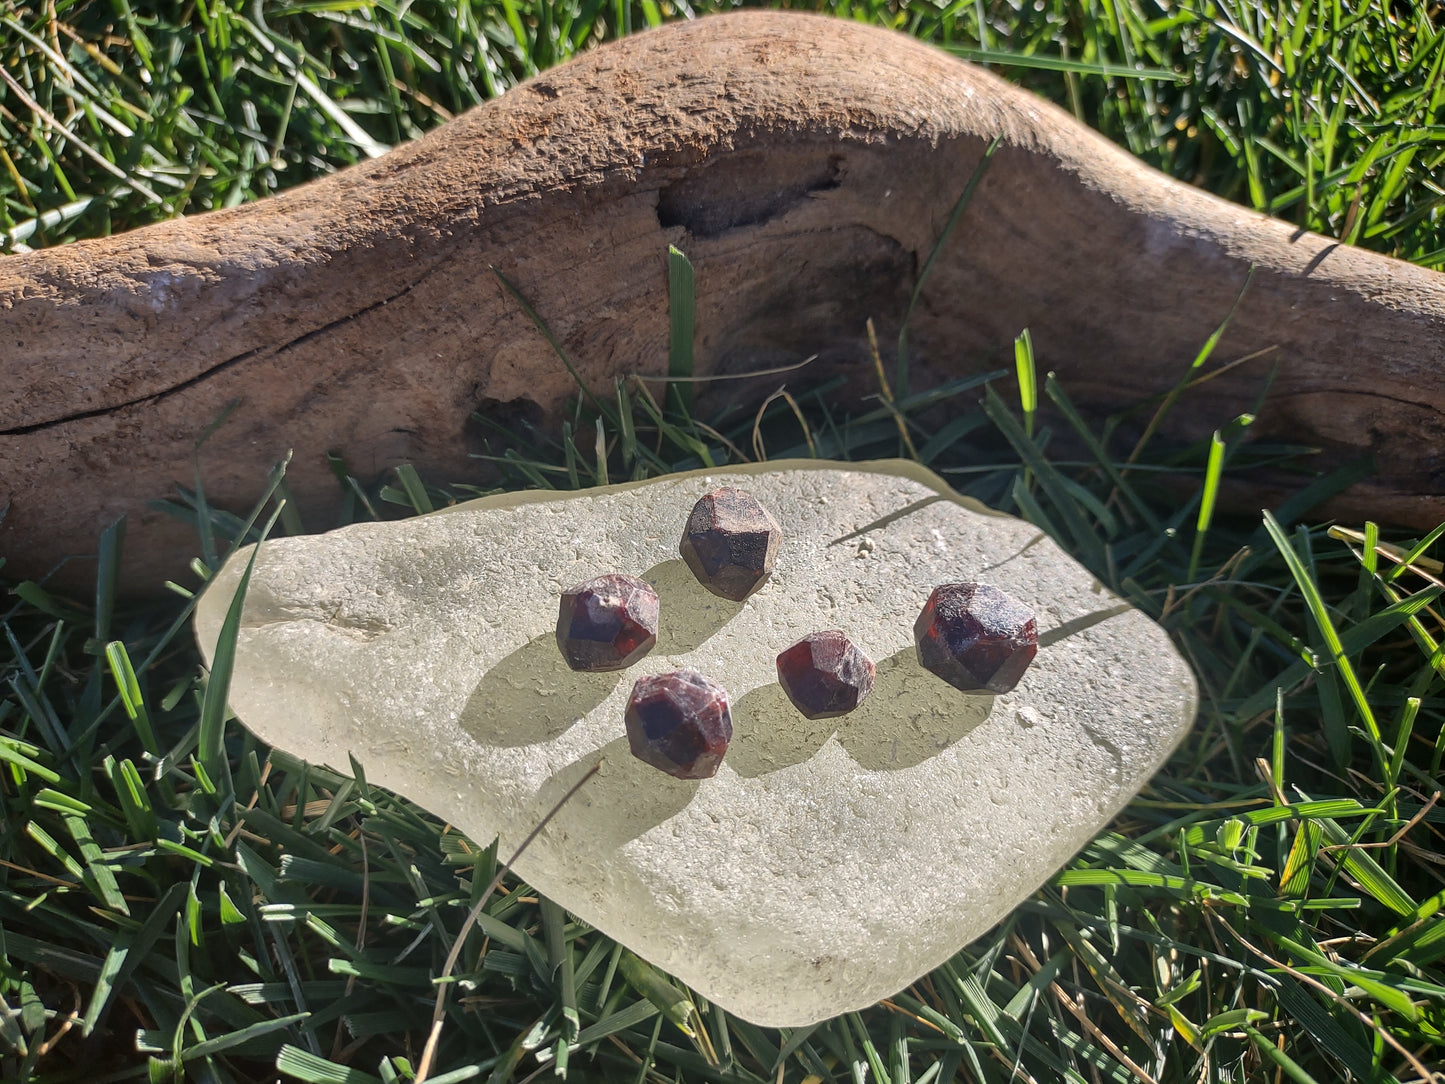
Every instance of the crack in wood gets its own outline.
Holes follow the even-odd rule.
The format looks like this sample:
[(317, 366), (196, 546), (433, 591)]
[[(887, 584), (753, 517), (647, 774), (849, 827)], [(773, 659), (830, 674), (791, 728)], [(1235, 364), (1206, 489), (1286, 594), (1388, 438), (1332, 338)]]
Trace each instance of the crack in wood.
[(228, 358), (183, 381), (161, 391), (153, 392), (125, 401), (42, 421), (0, 430), (0, 436), (21, 436), (123, 411), (137, 406), (157, 403), (189, 389), (255, 357), (268, 354), (278, 356), (334, 331), (410, 293), (418, 283), (413, 282), (395, 294), (377, 301), (355, 312), (339, 318), (274, 348), (256, 348)]

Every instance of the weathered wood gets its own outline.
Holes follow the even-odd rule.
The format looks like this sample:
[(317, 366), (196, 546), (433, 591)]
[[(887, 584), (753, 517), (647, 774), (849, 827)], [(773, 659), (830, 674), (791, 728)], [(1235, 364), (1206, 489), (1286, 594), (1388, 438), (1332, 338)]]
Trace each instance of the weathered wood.
[[(698, 371), (737, 372), (821, 353), (820, 367), (861, 365), (864, 319), (894, 331), (917, 273), (989, 139), (1005, 142), (928, 284), (911, 334), (921, 381), (997, 363), (1019, 329), (1030, 326), (1042, 365), (1058, 372), (1075, 399), (1101, 411), (1171, 386), (1233, 302), (1252, 265), (1258, 270), (1216, 357), (1268, 353), (1197, 389), (1171, 423), (1171, 436), (1199, 437), (1253, 404), (1271, 367), (1278, 367), (1259, 432), (1326, 448), (1326, 462), (1375, 451), (1381, 472), (1334, 508), (1424, 527), (1445, 516), (1445, 276), (1305, 234), (1162, 177), (1049, 105), (908, 37), (823, 18), (757, 11), (674, 25), (595, 50), (381, 158), (260, 203), (0, 261), (0, 464), (10, 510), (0, 530), (8, 574), (40, 575), (62, 554), (88, 552), (103, 525), (128, 512), (131, 582), (157, 583), (195, 552), (194, 534), (145, 506), (190, 479), (196, 436), (232, 402), (240, 403), (201, 453), (209, 497), (222, 506), (247, 507), (275, 458), (294, 447), (290, 487), (310, 526), (325, 527), (341, 495), (323, 456), (335, 450), (362, 476), (406, 459), (443, 481), (477, 476), (466, 419), (477, 406), (552, 421), (574, 387), (546, 344), (487, 269), (500, 267), (548, 319), (595, 388), (610, 389), (614, 375), (666, 369), (666, 244), (680, 245), (698, 267)], [(754, 388), (732, 382), (699, 388), (702, 403), (772, 389), (775, 378)]]

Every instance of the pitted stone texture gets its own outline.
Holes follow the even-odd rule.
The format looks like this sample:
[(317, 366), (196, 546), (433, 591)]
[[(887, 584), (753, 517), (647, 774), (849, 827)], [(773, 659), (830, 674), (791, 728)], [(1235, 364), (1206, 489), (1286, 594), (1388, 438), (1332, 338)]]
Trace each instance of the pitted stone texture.
[(942, 584), (931, 594), (914, 625), (919, 664), (963, 692), (1007, 693), (1014, 689), (1036, 655), (1038, 646), (1037, 624), (1032, 612), (1018, 601), (992, 585), (976, 583)]
[(659, 599), (653, 587), (635, 576), (612, 573), (592, 578), (565, 591), (561, 597), (556, 632), (558, 647), (571, 669), (588, 672), (606, 672), (626, 669), (645, 656), (656, 643), (659, 614)]
[(632, 753), (636, 758), (678, 779), (697, 780), (714, 777), (724, 757), (733, 732), (727, 694), (720, 685), (696, 671), (685, 670), (639, 678), (628, 701), (625, 717), (626, 731)]
[(700, 583), (713, 593), (730, 601), (742, 601), (759, 588), (774, 568), (781, 540), (781, 530), (771, 514), (750, 493), (726, 485), (703, 496), (692, 509), (679, 548), (681, 555)]
[(875, 666), (841, 630), (825, 630), (808, 635), (779, 654), (776, 661), (779, 682), (791, 702), (808, 719), (840, 718), (857, 708), (871, 690), (875, 679)]
[[(241, 620), (229, 703), (257, 735), (299, 757), (345, 770), (354, 754), (371, 782), (401, 791), (486, 846), (498, 834), (508, 854), (587, 770), (602, 765), (522, 855), (516, 872), (532, 886), (732, 1013), (757, 1024), (800, 1026), (890, 997), (999, 921), (1095, 835), (1162, 762), (1195, 716), (1195, 682), (1167, 636), (1029, 525), (958, 499), (936, 475), (904, 462), (864, 465), (796, 461), (696, 473), (583, 492), (501, 494), (417, 519), (352, 526), (323, 536), (276, 539), (261, 545)], [(1003, 696), (962, 694), (918, 666), (912, 624), (936, 584), (973, 580), (992, 582), (1034, 610), (1044, 646), (1018, 689)], [(716, 776), (678, 781), (634, 759), (622, 721), (635, 677), (695, 668), (728, 689), (734, 736)], [(787, 525), (788, 535), (767, 588), (736, 604), (707, 593), (676, 555), (680, 515), (705, 493), (727, 483), (747, 489)], [(553, 639), (559, 592), (600, 568), (639, 575), (662, 599), (658, 645), (627, 674), (581, 674), (566, 668)], [(808, 632), (842, 626), (878, 667), (873, 693), (852, 713), (837, 720), (807, 721), (778, 685), (775, 656)], [(251, 550), (243, 550), (219, 572), (197, 608), (198, 641), (209, 656)]]

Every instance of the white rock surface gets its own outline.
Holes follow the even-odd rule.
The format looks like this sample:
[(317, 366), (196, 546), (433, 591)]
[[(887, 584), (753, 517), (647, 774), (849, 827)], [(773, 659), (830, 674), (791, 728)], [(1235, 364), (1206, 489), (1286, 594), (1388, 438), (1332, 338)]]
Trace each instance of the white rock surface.
[[(483, 499), (426, 517), (264, 543), (246, 600), (230, 699), (236, 714), (264, 740), (311, 761), (345, 769), (353, 753), (372, 780), (405, 794), (484, 843), (499, 834), (506, 855), (599, 757), (605, 763), (520, 860), (517, 873), (563, 906), (737, 1015), (761, 1025), (799, 1026), (888, 997), (946, 959), (1006, 914), (1097, 832), (1160, 765), (1195, 717), (1196, 689), (1191, 673), (1160, 628), (1122, 602), (1032, 526), (957, 498), (938, 477), (908, 462), (849, 465), (799, 461), (702, 472), (566, 495), (523, 493)], [(934, 585), (966, 579), (994, 583), (1035, 608), (1043, 646), (1016, 691), (997, 697), (961, 694), (917, 665), (912, 623)], [(682, 783), (633, 760), (623, 732), (624, 702), (637, 676), (685, 667), (700, 669), (730, 690), (736, 737), (716, 778)], [(694, 581), (676, 550), (688, 511), (701, 494), (724, 482), (753, 492), (783, 525), (784, 542), (772, 580), (741, 605), (712, 596)], [(552, 637), (562, 589), (610, 570), (648, 579), (662, 598), (660, 641), (650, 656), (625, 673), (579, 674), (566, 669)], [(792, 709), (776, 680), (774, 655), (811, 630), (843, 628), (879, 666), (873, 695), (852, 716), (811, 723)], [(195, 626), (208, 660), (250, 550), (229, 561), (199, 606)]]

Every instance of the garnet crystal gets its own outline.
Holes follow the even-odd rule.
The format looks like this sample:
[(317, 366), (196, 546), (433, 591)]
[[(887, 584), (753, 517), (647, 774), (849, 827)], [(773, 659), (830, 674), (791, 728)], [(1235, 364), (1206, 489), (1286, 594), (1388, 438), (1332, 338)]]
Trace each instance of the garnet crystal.
[(941, 584), (933, 592), (914, 625), (919, 663), (954, 687), (966, 692), (1007, 693), (1014, 688), (1037, 653), (1038, 636), (1034, 614), (1019, 602), (994, 586), (974, 583)]
[(796, 708), (808, 719), (832, 718), (846, 714), (856, 708), (871, 691), (876, 667), (841, 630), (828, 630), (809, 634), (778, 655), (776, 660), (779, 682)]
[(754, 497), (734, 487), (722, 487), (703, 496), (692, 509), (680, 546), (681, 556), (701, 584), (714, 594), (732, 601), (741, 601), (756, 590), (773, 570), (781, 539), (781, 530), (773, 518)]
[(679, 779), (702, 779), (714, 776), (732, 738), (732, 725), (727, 695), (721, 686), (696, 671), (684, 670), (641, 678), (634, 687), (624, 717), (631, 753), (641, 760)]
[(623, 574), (605, 574), (572, 587), (562, 595), (556, 632), (558, 645), (569, 666), (576, 671), (597, 672), (625, 669), (646, 655), (656, 643), (659, 614), (659, 599), (653, 588), (640, 578)]

